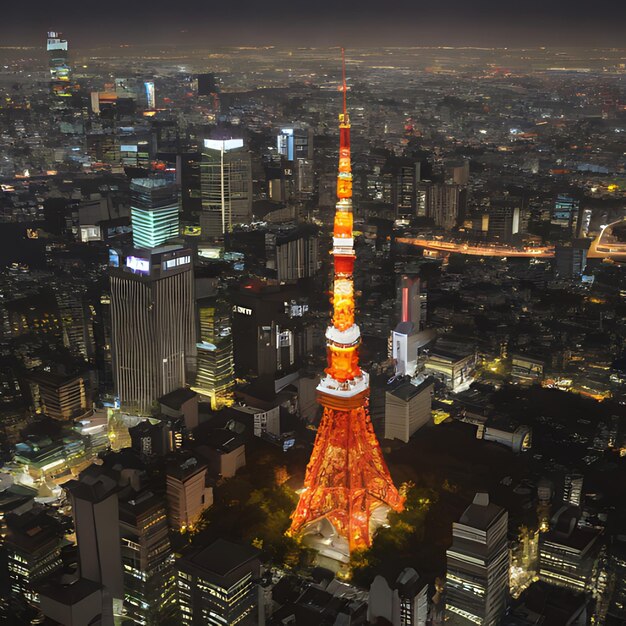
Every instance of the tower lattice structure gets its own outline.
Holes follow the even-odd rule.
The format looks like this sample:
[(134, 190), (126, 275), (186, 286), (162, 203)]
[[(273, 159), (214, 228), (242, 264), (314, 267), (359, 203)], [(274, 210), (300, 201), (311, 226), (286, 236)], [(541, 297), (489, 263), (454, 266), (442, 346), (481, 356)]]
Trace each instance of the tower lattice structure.
[(338, 533), (347, 539), (350, 551), (367, 547), (371, 544), (370, 519), (375, 508), (383, 504), (397, 511), (402, 510), (404, 499), (394, 485), (373, 428), (368, 410), (369, 375), (360, 368), (358, 352), (361, 341), (360, 330), (354, 319), (355, 308), (353, 271), (356, 256), (354, 252), (350, 142), (350, 122), (347, 110), (346, 94), (345, 61), (342, 50), (343, 74), (343, 112), (339, 115), (340, 147), (337, 186), (337, 198), (333, 235), (334, 280), (331, 301), (333, 308), (332, 320), (326, 332), (328, 365), (317, 389), (317, 398), (324, 410), (305, 477), (304, 488), (292, 517), (290, 533), (295, 534), (308, 525), (324, 518), (330, 521)]

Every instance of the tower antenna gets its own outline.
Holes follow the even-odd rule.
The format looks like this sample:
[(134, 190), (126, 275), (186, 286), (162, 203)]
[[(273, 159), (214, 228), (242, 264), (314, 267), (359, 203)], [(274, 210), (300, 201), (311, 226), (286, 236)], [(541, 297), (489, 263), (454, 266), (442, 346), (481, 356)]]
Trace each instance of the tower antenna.
[(347, 110), (347, 88), (346, 77), (345, 54), (345, 50), (342, 46), (341, 50), (342, 62), (342, 80), (343, 102), (343, 113), (345, 117)]

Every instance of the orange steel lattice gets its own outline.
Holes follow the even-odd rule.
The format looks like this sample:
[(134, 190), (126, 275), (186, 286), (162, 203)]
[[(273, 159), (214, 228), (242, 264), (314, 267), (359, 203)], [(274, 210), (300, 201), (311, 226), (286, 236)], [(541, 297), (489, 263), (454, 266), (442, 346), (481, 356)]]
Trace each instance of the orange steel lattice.
[(333, 231), (334, 283), (331, 301), (333, 306), (332, 323), (326, 334), (327, 340), (328, 366), (317, 390), (318, 401), (325, 408), (305, 476), (304, 488), (296, 509), (292, 515), (291, 534), (297, 533), (307, 525), (326, 517), (331, 522), (339, 534), (347, 538), (350, 551), (370, 546), (370, 519), (374, 508), (384, 504), (397, 511), (402, 510), (404, 498), (394, 486), (372, 426), (368, 409), (369, 381), (367, 374), (360, 369), (358, 355), (360, 332), (354, 321), (354, 295), (353, 272), (355, 257), (353, 245), (352, 182), (350, 155), (350, 126), (346, 103), (345, 63), (342, 50), (343, 72), (343, 112), (340, 116), (340, 148), (337, 190), (338, 199)]

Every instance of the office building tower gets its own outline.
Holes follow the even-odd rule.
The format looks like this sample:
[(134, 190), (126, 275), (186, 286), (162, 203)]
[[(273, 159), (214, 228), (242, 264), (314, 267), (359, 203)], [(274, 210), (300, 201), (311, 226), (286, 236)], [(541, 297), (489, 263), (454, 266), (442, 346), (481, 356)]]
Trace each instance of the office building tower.
[(243, 139), (204, 139), (202, 159), (200, 166), (201, 176), (202, 209), (200, 224), (203, 236), (211, 238), (219, 238), (232, 230), (233, 225), (250, 222), (252, 214), (252, 180), (251, 157), (244, 145)]
[(379, 619), (383, 619), (393, 626), (426, 626), (428, 617), (428, 584), (420, 580), (419, 576), (413, 568), (405, 568), (391, 584), (381, 575), (377, 575), (370, 586), (368, 608), (368, 620), (370, 624), (377, 623)]
[[(179, 152), (176, 156), (176, 175), (181, 194), (181, 206), (183, 218), (189, 221), (197, 222), (202, 208), (200, 164), (201, 160), (201, 154), (198, 150), (189, 152)], [(195, 235), (200, 233), (199, 227), (194, 226), (193, 230), (189, 231), (184, 231), (184, 234), (191, 233)]]
[(199, 299), (197, 303), (200, 332), (197, 347), (197, 363), (196, 382), (194, 389), (198, 394), (210, 398), (212, 408), (216, 410), (233, 403), (234, 373), (233, 342), (231, 327), (231, 312), (228, 306), (213, 296)]
[(143, 179), (133, 179), (130, 186), (131, 196), (131, 219), (133, 234), (133, 243), (136, 248), (149, 249), (156, 248), (179, 235), (179, 215), (180, 211), (177, 187), (163, 178), (145, 178)]
[(278, 153), (291, 163), (301, 159), (311, 160), (313, 157), (313, 129), (305, 125), (295, 125), (283, 127), (279, 130), (277, 136), (277, 147)]
[(115, 386), (122, 410), (140, 415), (150, 415), (155, 401), (160, 397), (185, 385), (187, 366), (191, 372), (195, 368), (196, 337), (193, 275), (190, 250), (175, 245), (151, 250), (134, 250), (127, 254), (113, 254), (110, 261), (111, 293), (111, 313)]
[(64, 421), (78, 420), (88, 414), (91, 410), (92, 405), (91, 398), (88, 393), (86, 381), (82, 375), (67, 376), (44, 371), (40, 371), (29, 375), (28, 380), (36, 412), (45, 414), (54, 419)]
[(305, 354), (310, 350), (310, 338), (304, 327), (302, 318), (308, 309), (308, 305), (298, 298), (298, 293), (292, 288), (282, 288), (255, 283), (250, 283), (232, 295), (233, 309), (233, 333), (235, 368), (238, 375), (243, 376), (251, 375), (256, 378), (258, 384), (265, 385), (270, 392), (277, 392), (295, 380)]
[(463, 624), (478, 624), (484, 626), (494, 626), (500, 623), (506, 609), (509, 571), (509, 552), (507, 540), (508, 515), (506, 510), (490, 502), (488, 493), (477, 493), (473, 502), (465, 511), (458, 522), (453, 523), (453, 544), (447, 551), (446, 610)]
[(61, 556), (64, 534), (60, 523), (39, 507), (23, 512), (6, 514), (3, 536), (3, 551), (6, 557), (6, 563), (11, 594), (32, 604), (38, 603), (37, 587), (39, 583), (60, 570), (62, 566)]
[(622, 535), (617, 535), (612, 537), (609, 545), (609, 574), (614, 581), (609, 603), (607, 624), (616, 624), (626, 623), (626, 536)]
[(153, 110), (156, 106), (156, 102), (155, 85), (154, 81), (144, 81), (144, 87), (146, 98), (146, 105), (148, 110)]
[(575, 199), (570, 196), (563, 194), (559, 194), (556, 199), (551, 214), (551, 224), (564, 229), (574, 235), (577, 231), (579, 216), (580, 204), (579, 200)]
[(205, 548), (180, 558), (176, 561), (178, 593), (181, 620), (183, 625), (238, 626), (250, 626), (258, 624), (258, 581), (260, 574), (259, 551), (254, 548), (233, 543), (223, 539), (218, 539)]
[(407, 443), (412, 435), (423, 426), (433, 421), (431, 412), (433, 389), (433, 379), (427, 379), (416, 385), (409, 382), (405, 382), (386, 392), (385, 409), (385, 439), (397, 439)]
[(527, 215), (523, 198), (512, 196), (503, 196), (490, 199), (490, 205), (486, 211), (475, 216), (472, 220), (472, 230), (484, 238), (507, 243), (515, 242), (527, 228)]
[(539, 576), (540, 580), (576, 591), (586, 591), (591, 590), (592, 581), (601, 545), (600, 538), (600, 531), (594, 529), (578, 527), (579, 512), (577, 507), (565, 506), (553, 517), (550, 523), (550, 531), (540, 534), (539, 543)]
[(585, 270), (587, 263), (587, 255), (589, 244), (589, 240), (579, 240), (570, 242), (566, 245), (557, 245), (555, 248), (555, 270), (558, 277), (564, 279), (579, 279)]
[(581, 504), (584, 476), (580, 474), (566, 474), (564, 480), (564, 484), (563, 501), (564, 503), (579, 507)]
[(363, 549), (371, 544), (371, 514), (378, 506), (385, 506), (396, 511), (403, 510), (404, 498), (394, 485), (372, 426), (368, 408), (369, 376), (359, 367), (360, 329), (355, 322), (354, 283), (353, 275), (355, 260), (353, 224), (350, 131), (351, 126), (346, 104), (347, 92), (344, 60), (343, 67), (343, 110), (339, 117), (340, 143), (337, 183), (337, 198), (333, 234), (333, 253), (334, 274), (332, 302), (332, 318), (326, 332), (328, 366), (317, 388), (317, 398), (324, 410), (305, 477), (303, 489), (296, 508), (292, 515), (291, 534), (299, 533), (323, 518), (332, 525), (345, 544), (348, 553), (356, 549)]
[(404, 157), (393, 157), (388, 160), (383, 169), (383, 176), (386, 176), (391, 183), (391, 200), (393, 204), (396, 219), (403, 221), (407, 223), (416, 215), (416, 194), (419, 177), (420, 164), (413, 161), (412, 159)]
[(194, 457), (182, 456), (176, 460), (170, 463), (167, 468), (166, 483), (166, 494), (168, 513), (168, 519), (170, 527), (177, 532), (181, 532), (189, 528), (193, 528), (198, 521), (202, 512), (213, 504), (213, 491), (209, 481), (207, 466)]
[(100, 467), (92, 466), (81, 474), (78, 480), (71, 480), (64, 484), (71, 504), (79, 556), (79, 564), (81, 577), (100, 584), (105, 589), (105, 595), (116, 604), (121, 603), (123, 596), (123, 580), (119, 523), (118, 483), (104, 471), (99, 471)]
[(124, 606), (127, 618), (138, 624), (154, 624), (172, 614), (175, 606), (176, 579), (171, 560), (171, 549), (166, 508), (163, 498), (149, 491), (133, 493), (129, 499), (119, 502), (122, 565), (124, 569)]
[(60, 33), (51, 31), (47, 37), (47, 47), (52, 95), (60, 97), (67, 97), (71, 96), (71, 72), (68, 63), (68, 42), (60, 37)]
[(459, 185), (455, 184), (435, 184), (430, 186), (427, 202), (427, 208), (426, 215), (434, 220), (435, 225), (448, 230), (453, 229), (463, 217), (465, 211), (466, 195), (466, 190)]
[(92, 321), (95, 316), (91, 314), (84, 297), (84, 288), (68, 282), (55, 285), (56, 299), (63, 330), (63, 341), (66, 348), (76, 356), (86, 361), (90, 360), (95, 355), (95, 345), (93, 325)]
[(296, 191), (299, 197), (307, 197), (314, 193), (315, 189), (315, 177), (314, 164), (312, 159), (298, 159), (295, 166), (296, 186)]
[(305, 228), (300, 228), (276, 237), (275, 244), (275, 267), (277, 274), (277, 279), (282, 283), (296, 281), (300, 279), (313, 277), (317, 272), (320, 264), (319, 257), (319, 241), (316, 234)]

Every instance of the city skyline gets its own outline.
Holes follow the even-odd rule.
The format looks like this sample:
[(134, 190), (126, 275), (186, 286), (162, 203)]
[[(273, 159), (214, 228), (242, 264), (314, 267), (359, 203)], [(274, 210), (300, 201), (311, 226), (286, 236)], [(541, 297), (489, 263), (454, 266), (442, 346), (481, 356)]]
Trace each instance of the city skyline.
[[(471, 5), (356, 4), (286, 5), (128, 4), (113, 0), (89, 13), (71, 1), (51, 9), (42, 2), (0, 48), (0, 620), (8, 624), (131, 626), (338, 624), (358, 626), (621, 626), (626, 614), (626, 51), (609, 45), (601, 1), (586, 15), (581, 4)], [(441, 37), (482, 41), (472, 47), (426, 44)], [(0, 31), (25, 12), (12, 4)], [(604, 47), (584, 46), (583, 29)], [(578, 47), (563, 48), (559, 40), (576, 35)], [(275, 45), (249, 45), (272, 33)], [(550, 45), (529, 47), (549, 31)], [(528, 47), (513, 47), (516, 31)]]

